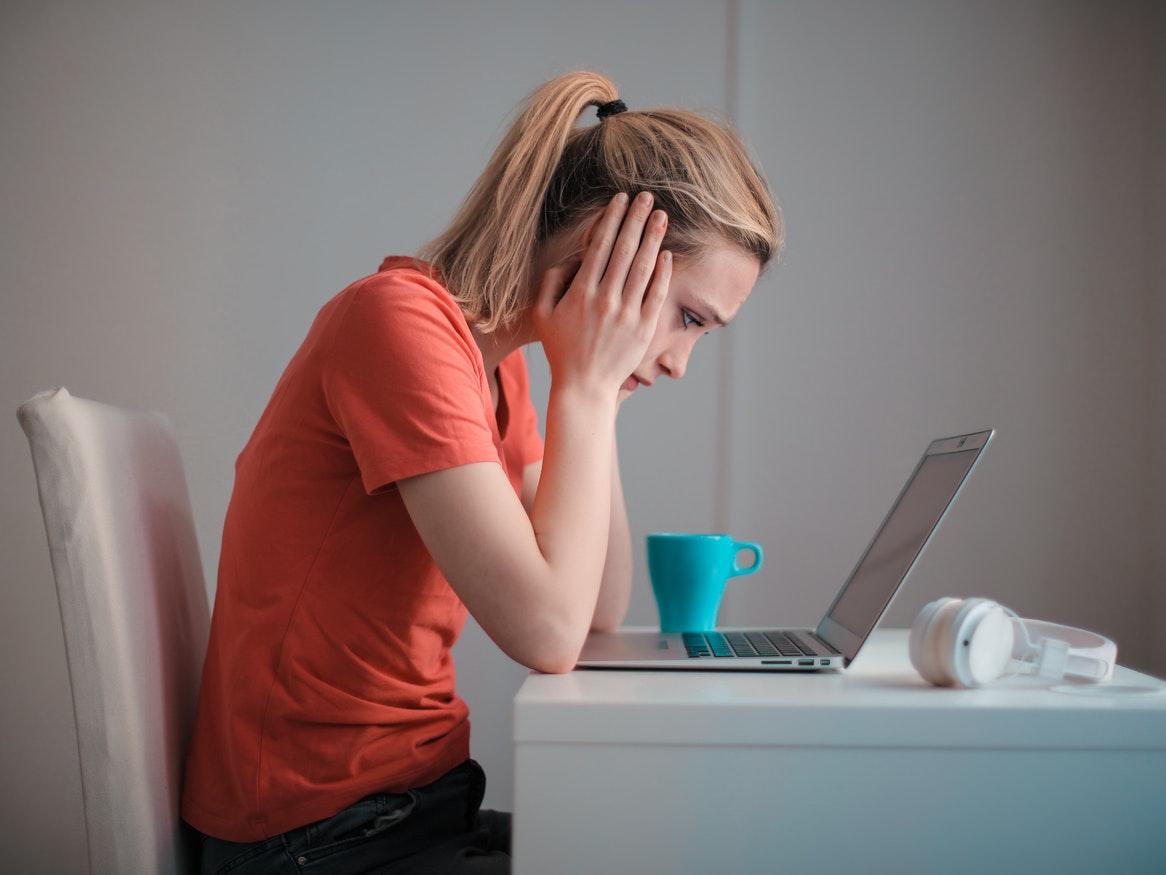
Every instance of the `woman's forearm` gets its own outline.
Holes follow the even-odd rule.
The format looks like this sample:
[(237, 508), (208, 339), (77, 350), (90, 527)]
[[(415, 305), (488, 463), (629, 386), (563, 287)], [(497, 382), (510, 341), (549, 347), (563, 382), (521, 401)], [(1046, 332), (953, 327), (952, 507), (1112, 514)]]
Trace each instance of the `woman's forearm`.
[(613, 430), (612, 446), (610, 526), (603, 575), (591, 627), (594, 631), (609, 631), (616, 628), (622, 623), (627, 611), (633, 577), (633, 559), (629, 524), (621, 481), (617, 447)]
[(611, 528), (611, 473), (616, 410), (615, 399), (585, 391), (578, 387), (562, 387), (552, 384), (547, 413), (547, 429), (543, 463), (530, 517), (536, 540), (549, 572), (541, 603), (542, 621), (549, 621), (558, 641), (554, 646), (569, 671), (568, 659), (576, 656), (594, 616)]

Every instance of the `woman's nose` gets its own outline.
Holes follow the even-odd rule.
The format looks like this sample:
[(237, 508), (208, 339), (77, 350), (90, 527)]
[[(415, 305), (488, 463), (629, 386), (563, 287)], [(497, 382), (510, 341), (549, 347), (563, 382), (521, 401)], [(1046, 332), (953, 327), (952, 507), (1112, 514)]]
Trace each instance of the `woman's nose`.
[(673, 379), (679, 380), (685, 374), (688, 357), (688, 352), (682, 352), (678, 353), (667, 353), (659, 358), (659, 362), (665, 373)]

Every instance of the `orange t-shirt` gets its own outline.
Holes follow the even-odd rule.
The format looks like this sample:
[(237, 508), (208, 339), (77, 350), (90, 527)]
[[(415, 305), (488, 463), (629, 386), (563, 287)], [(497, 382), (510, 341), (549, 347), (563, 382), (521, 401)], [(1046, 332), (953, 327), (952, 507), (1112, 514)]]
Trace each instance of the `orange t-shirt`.
[(236, 462), (235, 484), (225, 521), (212, 625), (182, 799), (182, 817), (205, 834), (240, 843), (260, 840), (333, 814), (371, 792), (398, 792), (430, 782), (470, 756), (468, 708), (457, 694), (451, 649), (468, 614), (416, 533), (394, 483), (403, 478), (475, 462), (499, 462), (520, 495), (524, 467), (543, 456), (521, 348), (499, 365), (499, 408), (496, 416), (482, 357), (462, 312), (444, 287), (418, 270), (413, 258), (389, 257), (377, 273), (354, 283), (323, 305)]

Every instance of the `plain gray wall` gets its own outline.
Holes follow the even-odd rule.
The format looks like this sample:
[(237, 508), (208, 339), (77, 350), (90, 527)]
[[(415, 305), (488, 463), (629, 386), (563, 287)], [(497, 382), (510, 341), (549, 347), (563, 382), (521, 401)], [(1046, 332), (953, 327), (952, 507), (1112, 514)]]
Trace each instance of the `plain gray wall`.
[(1166, 243), (1166, 158), (1166, 2), (1158, 2), (1153, 9), (1152, 110), (1150, 118), (1151, 153), (1149, 189), (1151, 196), (1149, 208), (1150, 258), (1148, 268), (1151, 297), (1147, 320), (1154, 371), (1151, 383), (1151, 476), (1146, 480), (1152, 496), (1148, 516), (1151, 528), (1151, 573), (1147, 582), (1154, 599), (1150, 619), (1155, 654), (1151, 666), (1158, 675), (1166, 674), (1166, 578), (1166, 451), (1162, 451), (1162, 439), (1166, 434)]
[[(486, 162), (522, 94), (566, 69), (595, 68), (611, 74), (631, 108), (677, 104), (734, 115), (786, 211), (788, 252), (760, 283), (737, 324), (702, 341), (683, 382), (662, 381), (624, 406), (619, 425), (621, 463), (637, 551), (637, 582), (628, 622), (655, 621), (640, 545), (647, 530), (730, 530), (767, 546), (766, 568), (734, 584), (722, 619), (816, 622), (929, 438), (948, 431), (995, 425), (998, 439), (886, 620), (905, 627), (923, 602), (943, 594), (993, 596), (1024, 613), (1097, 629), (1117, 639), (1124, 663), (1166, 675), (1166, 647), (1150, 643), (1166, 625), (1165, 468), (1154, 437), (1166, 433), (1165, 168), (1166, 15), (1152, 3), (656, 3), (643, 3), (226, 4), (6, 3), (0, 13), (0, 388), (12, 418), (0, 434), (5, 575), (0, 623), (4, 868), (70, 872), (84, 859), (78, 775), (63, 643), (28, 449), (13, 416), (17, 403), (51, 385), (122, 406), (165, 410), (176, 423), (211, 592), (234, 460), (320, 304), (392, 253), (408, 253), (442, 228)], [(457, 651), (460, 686), (472, 709), (474, 753), (489, 773), (488, 806), (511, 807), (511, 698), (525, 675), (470, 623)], [(530, 347), (533, 393), (541, 409), (549, 386), (545, 359)]]

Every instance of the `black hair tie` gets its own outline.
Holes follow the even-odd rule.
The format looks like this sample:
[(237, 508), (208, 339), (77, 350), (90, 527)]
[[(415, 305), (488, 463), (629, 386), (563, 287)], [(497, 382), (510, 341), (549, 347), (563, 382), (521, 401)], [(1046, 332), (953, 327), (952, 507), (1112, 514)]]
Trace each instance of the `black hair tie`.
[(618, 99), (599, 105), (597, 112), (597, 117), (601, 120), (610, 115), (618, 114), (627, 110), (626, 106), (622, 100)]

